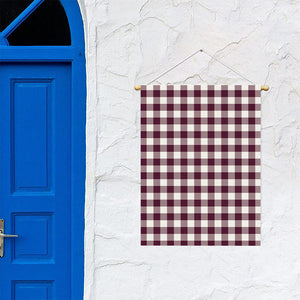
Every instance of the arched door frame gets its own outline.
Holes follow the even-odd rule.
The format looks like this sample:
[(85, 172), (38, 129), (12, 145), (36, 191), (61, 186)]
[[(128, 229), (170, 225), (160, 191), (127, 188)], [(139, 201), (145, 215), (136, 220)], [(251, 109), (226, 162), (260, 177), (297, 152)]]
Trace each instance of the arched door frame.
[(67, 62), (72, 64), (72, 133), (71, 137), (72, 141), (72, 156), (71, 163), (72, 169), (71, 178), (71, 198), (71, 247), (72, 251), (71, 264), (71, 277), (71, 287), (72, 299), (83, 299), (84, 271), (84, 213), (85, 191), (85, 135), (86, 113), (86, 80), (85, 57), (84, 32), (82, 18), (79, 6), (76, 0), (60, 0), (65, 10), (69, 23), (71, 34), (71, 46), (18, 46), (0, 45), (0, 67), (2, 62), (16, 62), (20, 63), (37, 62)]

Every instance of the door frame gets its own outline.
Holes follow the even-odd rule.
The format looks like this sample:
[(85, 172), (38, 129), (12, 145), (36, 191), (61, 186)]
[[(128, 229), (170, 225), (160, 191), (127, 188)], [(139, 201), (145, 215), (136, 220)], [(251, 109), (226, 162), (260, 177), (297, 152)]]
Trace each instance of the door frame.
[(65, 10), (69, 23), (71, 34), (71, 46), (12, 46), (0, 45), (0, 63), (33, 63), (37, 62), (46, 63), (54, 63), (63, 62), (70, 63), (72, 68), (71, 103), (71, 229), (71, 299), (83, 299), (84, 285), (84, 228), (85, 224), (84, 219), (85, 195), (86, 161), (86, 71), (85, 52), (84, 31), (82, 18), (80, 8), (76, 0), (60, 0)]

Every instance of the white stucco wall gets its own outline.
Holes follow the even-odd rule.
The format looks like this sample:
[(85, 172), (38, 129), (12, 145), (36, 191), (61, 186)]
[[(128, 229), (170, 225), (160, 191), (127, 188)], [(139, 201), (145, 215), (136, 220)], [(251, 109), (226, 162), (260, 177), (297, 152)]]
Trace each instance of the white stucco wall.
[[(85, 261), (85, 300), (112, 299), (271, 299), (300, 299), (300, 82), (300, 0), (227, 0), (189, 0), (80, 0), (85, 25), (88, 91), (87, 112), (87, 163)], [(133, 89), (133, 85), (147, 83), (168, 68), (201, 47), (258, 84), (269, 84), (271, 91), (262, 93), (262, 247), (140, 247), (139, 234), (140, 230), (139, 127), (139, 93)], [(203, 54), (199, 55), (161, 79), (161, 83), (185, 83), (238, 84), (247, 82)]]

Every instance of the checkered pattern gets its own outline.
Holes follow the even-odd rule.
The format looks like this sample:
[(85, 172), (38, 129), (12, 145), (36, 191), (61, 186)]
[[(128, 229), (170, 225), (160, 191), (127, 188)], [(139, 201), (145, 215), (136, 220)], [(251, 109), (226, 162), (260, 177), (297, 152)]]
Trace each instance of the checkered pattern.
[(261, 111), (260, 96), (260, 86), (194, 85), (175, 85), (155, 86), (142, 86), (141, 93), (141, 245), (260, 245), (260, 115)]

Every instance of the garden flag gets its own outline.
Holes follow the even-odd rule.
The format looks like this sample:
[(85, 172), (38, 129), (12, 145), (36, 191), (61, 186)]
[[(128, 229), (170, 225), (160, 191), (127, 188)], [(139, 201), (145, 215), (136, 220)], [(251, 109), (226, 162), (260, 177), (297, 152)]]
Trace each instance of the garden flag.
[(253, 246), (260, 245), (260, 147), (261, 87), (254, 85), (169, 85), (165, 86), (153, 85), (143, 85), (141, 89), (141, 245), (192, 245)]

